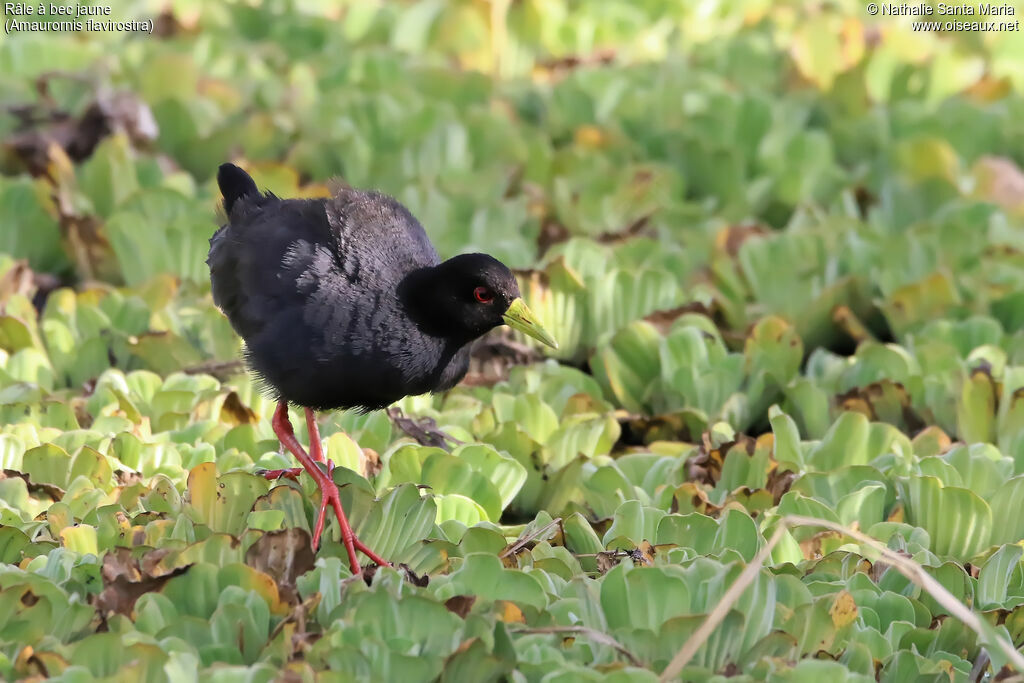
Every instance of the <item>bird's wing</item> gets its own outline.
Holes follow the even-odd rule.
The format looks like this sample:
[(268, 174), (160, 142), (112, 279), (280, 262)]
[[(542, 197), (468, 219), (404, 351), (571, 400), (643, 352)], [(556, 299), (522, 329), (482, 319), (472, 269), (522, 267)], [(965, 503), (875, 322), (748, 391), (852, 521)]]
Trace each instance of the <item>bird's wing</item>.
[(281, 201), (271, 197), (262, 197), (258, 203), (244, 197), (234, 206), (228, 222), (213, 235), (208, 258), (214, 302), (226, 315), (236, 331), (248, 341), (270, 321), (288, 309), (300, 305), (303, 293), (295, 286), (296, 277), (312, 264), (287, 257), (297, 241), (314, 243), (328, 230), (322, 200)]
[(440, 262), (438, 255), (420, 223), (404, 206), (389, 196), (377, 192), (348, 189), (340, 189), (324, 206), (340, 271), (347, 277), (356, 281), (366, 280), (366, 285), (381, 289), (392, 289), (409, 273), (416, 269), (436, 265)]
[(397, 286), (411, 271), (439, 263), (438, 255), (417, 220), (398, 201), (374, 192), (343, 190), (330, 199), (294, 200), (266, 199), (250, 210), (234, 206), (229, 223), (212, 237), (209, 260), (214, 299), (249, 346), (259, 346), (263, 335), (281, 334), (280, 325), (303, 326), (309, 353), (325, 357), (346, 343), (352, 344), (357, 328), (372, 332), (359, 338), (367, 344), (376, 343), (376, 337), (387, 332), (383, 319), (397, 319)]

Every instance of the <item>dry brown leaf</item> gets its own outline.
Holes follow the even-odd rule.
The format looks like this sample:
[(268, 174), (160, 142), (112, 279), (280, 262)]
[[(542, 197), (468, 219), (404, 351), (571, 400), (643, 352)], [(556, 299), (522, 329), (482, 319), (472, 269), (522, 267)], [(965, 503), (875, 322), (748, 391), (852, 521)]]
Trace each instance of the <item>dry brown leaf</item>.
[(598, 570), (602, 575), (606, 573), (619, 564), (619, 559), (625, 555), (617, 551), (601, 551), (596, 554), (596, 562)]
[(465, 619), (476, 601), (476, 596), (470, 595), (456, 595), (446, 601), (445, 606), (447, 609), (461, 618)]
[(719, 231), (715, 237), (715, 248), (719, 251), (724, 252), (734, 259), (738, 254), (740, 248), (744, 242), (751, 238), (769, 234), (773, 231), (756, 224), (746, 224), (729, 226)]
[(406, 417), (398, 406), (387, 409), (387, 414), (393, 423), (407, 435), (411, 437), (423, 446), (440, 448), (447, 451), (451, 450), (447, 442), (462, 445), (461, 441), (455, 439), (439, 429), (434, 419), (429, 417), (413, 418)]
[(153, 576), (133, 557), (131, 548), (118, 548), (104, 556), (101, 574), (104, 584), (104, 589), (95, 599), (96, 607), (102, 616), (114, 612), (131, 617), (136, 602), (143, 594), (159, 590), (171, 578), (187, 571), (188, 566), (180, 567), (160, 576)]
[(904, 521), (904, 509), (902, 503), (897, 503), (896, 505), (890, 513), (886, 521), (890, 522), (894, 522), (901, 523)]
[(364, 477), (371, 480), (378, 475), (382, 468), (382, 464), (378, 453), (373, 449), (366, 447), (361, 448), (363, 456), (362, 463), (362, 473)]
[(771, 493), (774, 505), (778, 505), (783, 495), (788, 492), (797, 476), (795, 472), (787, 470), (780, 472), (776, 466), (769, 473), (765, 489)]
[(264, 533), (246, 552), (246, 564), (272, 577), (277, 584), (278, 592), (284, 600), (292, 604), (296, 604), (300, 601), (295, 586), (295, 578), (314, 568), (315, 556), (311, 548), (310, 536), (306, 529), (292, 528)]
[(258, 423), (258, 418), (254, 411), (243, 403), (237, 392), (231, 391), (225, 398), (222, 404), (220, 416), (221, 421), (225, 422), (232, 425), (253, 424)]
[(420, 575), (415, 572), (405, 563), (400, 563), (399, 567), (402, 571), (405, 579), (410, 583), (418, 587), (425, 587), (429, 585), (430, 580), (427, 574)]
[(30, 494), (40, 493), (48, 497), (55, 502), (63, 499), (65, 492), (63, 489), (55, 485), (46, 483), (36, 483), (32, 482), (28, 474), (10, 469), (5, 469), (0, 472), (0, 480), (11, 478), (19, 478), (24, 480), (27, 489)]
[(695, 512), (717, 518), (721, 513), (723, 508), (710, 502), (706, 492), (701, 486), (692, 482), (685, 482), (677, 488), (673, 497), (672, 513), (682, 510), (689, 512), (691, 506)]
[(826, 539), (837, 539), (843, 537), (840, 533), (833, 531), (825, 531), (816, 534), (804, 540), (799, 543), (800, 547), (805, 559), (809, 560), (820, 559), (823, 555), (822, 545)]
[(858, 344), (864, 341), (876, 339), (870, 331), (848, 305), (842, 304), (835, 307), (832, 312), (832, 319), (838, 326), (842, 330)]

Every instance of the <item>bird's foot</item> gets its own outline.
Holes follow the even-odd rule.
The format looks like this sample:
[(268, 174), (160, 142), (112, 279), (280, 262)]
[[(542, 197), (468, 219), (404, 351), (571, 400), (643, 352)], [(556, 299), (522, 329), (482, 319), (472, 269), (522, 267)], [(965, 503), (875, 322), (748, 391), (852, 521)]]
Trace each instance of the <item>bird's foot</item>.
[(297, 480), (299, 476), (304, 470), (304, 469), (300, 467), (294, 468), (287, 468), (271, 470), (257, 470), (256, 474), (272, 481), (282, 478), (288, 478), (293, 480)]
[[(288, 468), (269, 470), (262, 469), (255, 471), (257, 475), (262, 476), (268, 480), (276, 480), (282, 477), (297, 481), (300, 474), (307, 470), (302, 467), (297, 467), (293, 468)], [(334, 462), (328, 459), (326, 462), (328, 476), (332, 475), (334, 467)]]
[(357, 551), (361, 552), (378, 566), (392, 566), (388, 562), (372, 551), (369, 547), (362, 543), (352, 530), (342, 507), (338, 488), (332, 482), (325, 488), (321, 486), (321, 500), (316, 524), (314, 530), (312, 542), (314, 550), (318, 549), (325, 522), (326, 512), (329, 505), (333, 509), (341, 530), (341, 540), (346, 549), (349, 559), (351, 571), (356, 576), (362, 571), (357, 556)]

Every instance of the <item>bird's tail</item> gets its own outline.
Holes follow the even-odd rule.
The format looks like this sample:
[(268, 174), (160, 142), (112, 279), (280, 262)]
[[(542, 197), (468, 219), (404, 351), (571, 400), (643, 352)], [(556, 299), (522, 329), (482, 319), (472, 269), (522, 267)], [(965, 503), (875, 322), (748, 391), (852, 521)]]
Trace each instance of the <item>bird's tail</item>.
[(250, 175), (236, 165), (229, 163), (224, 163), (219, 166), (217, 177), (218, 185), (223, 196), (224, 210), (229, 217), (233, 207), (238, 200), (246, 197), (259, 198), (260, 194), (256, 184)]

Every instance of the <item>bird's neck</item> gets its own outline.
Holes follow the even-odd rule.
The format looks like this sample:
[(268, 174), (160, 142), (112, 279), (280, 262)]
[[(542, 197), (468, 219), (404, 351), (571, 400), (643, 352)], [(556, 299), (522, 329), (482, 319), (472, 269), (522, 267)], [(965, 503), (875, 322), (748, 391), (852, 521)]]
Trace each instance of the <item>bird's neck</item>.
[(454, 315), (454, 296), (446, 278), (445, 263), (435, 266), (425, 267), (414, 270), (403, 279), (398, 288), (399, 299), (409, 317), (423, 333), (446, 340), (457, 348), (472, 341), (476, 335), (466, 329), (464, 323)]

